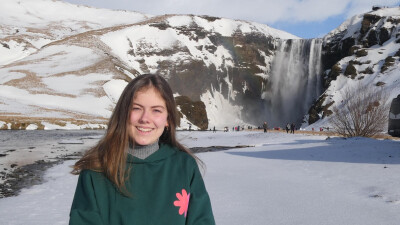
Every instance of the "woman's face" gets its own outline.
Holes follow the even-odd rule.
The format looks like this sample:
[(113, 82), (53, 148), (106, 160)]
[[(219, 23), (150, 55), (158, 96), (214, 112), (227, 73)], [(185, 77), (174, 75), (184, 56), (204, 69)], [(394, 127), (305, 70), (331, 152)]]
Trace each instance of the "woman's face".
[(162, 134), (166, 126), (168, 126), (168, 120), (167, 122), (168, 115), (167, 108), (164, 100), (156, 89), (152, 87), (146, 88), (137, 92), (135, 97), (133, 100), (132, 107), (130, 111), (128, 127), (128, 133), (131, 139), (138, 145), (148, 145), (153, 143), (157, 141)]

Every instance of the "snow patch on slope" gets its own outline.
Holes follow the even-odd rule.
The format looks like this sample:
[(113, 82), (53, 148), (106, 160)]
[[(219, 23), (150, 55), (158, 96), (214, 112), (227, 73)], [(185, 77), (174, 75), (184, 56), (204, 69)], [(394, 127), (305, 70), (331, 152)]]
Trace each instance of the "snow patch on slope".
[(218, 129), (222, 129), (226, 126), (230, 127), (240, 125), (240, 126), (249, 125), (241, 120), (241, 111), (243, 107), (234, 105), (229, 102), (222, 94), (214, 89), (211, 91), (207, 90), (205, 93), (200, 96), (201, 101), (205, 104), (209, 123), (208, 127), (212, 127), (214, 126)]
[(114, 79), (116, 80), (111, 80), (104, 84), (103, 86), (104, 90), (111, 101), (115, 104), (119, 101), (118, 100), (124, 89), (128, 83), (129, 82), (127, 82), (123, 80)]

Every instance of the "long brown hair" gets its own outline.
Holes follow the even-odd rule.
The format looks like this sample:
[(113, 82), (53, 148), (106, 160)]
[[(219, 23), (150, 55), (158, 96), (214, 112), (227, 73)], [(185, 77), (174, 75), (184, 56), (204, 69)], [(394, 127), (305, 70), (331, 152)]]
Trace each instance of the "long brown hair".
[(199, 161), (199, 159), (191, 153), (189, 149), (185, 147), (177, 141), (176, 136), (177, 116), (175, 100), (171, 89), (166, 80), (159, 75), (153, 74), (144, 74), (133, 79), (125, 88), (121, 95), (109, 120), (107, 131), (102, 139), (97, 144), (86, 152), (81, 159), (76, 162), (71, 173), (77, 175), (83, 170), (87, 169), (103, 173), (122, 193), (126, 193), (125, 184), (128, 175), (126, 166), (127, 150), (131, 141), (128, 132), (128, 122), (133, 100), (137, 92), (143, 89), (151, 87), (156, 89), (164, 100), (167, 108), (168, 116), (167, 120), (169, 126), (164, 131), (159, 140), (160, 143), (168, 144), (177, 148), (182, 151), (186, 152)]

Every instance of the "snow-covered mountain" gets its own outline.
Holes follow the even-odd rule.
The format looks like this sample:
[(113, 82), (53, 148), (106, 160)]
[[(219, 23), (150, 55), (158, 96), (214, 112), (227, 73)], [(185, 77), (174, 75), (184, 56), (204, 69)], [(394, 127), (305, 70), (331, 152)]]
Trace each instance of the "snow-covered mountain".
[(124, 11), (116, 11), (79, 6), (59, 1), (45, 0), (2, 0), (0, 11), (0, 37), (2, 48), (0, 48), (0, 65), (4, 65), (23, 58), (37, 51), (47, 44), (60, 40), (69, 36), (97, 29), (125, 24), (134, 23), (150, 18), (152, 16), (140, 13)]
[[(167, 78), (175, 93), (181, 114), (181, 127), (188, 127), (190, 123), (202, 129), (207, 129), (209, 125), (220, 127), (234, 125), (256, 124), (263, 113), (257, 109), (264, 103), (261, 96), (266, 89), (277, 39), (297, 38), (287, 33), (274, 29), (262, 24), (204, 16), (178, 15), (151, 16), (132, 12), (114, 11), (77, 6), (58, 1), (44, 0), (5, 1), (7, 7), (1, 8), (2, 20), (0, 46), (2, 67), (0, 67), (0, 119), (2, 128), (48, 128), (98, 126), (105, 124), (121, 91), (129, 80), (141, 73), (158, 73)], [(44, 12), (43, 8), (51, 8)]]
[(218, 129), (225, 127), (255, 125), (268, 121), (271, 126), (283, 126), (288, 122), (301, 123), (305, 114), (305, 126), (319, 121), (311, 126), (325, 126), (331, 107), (340, 102), (340, 90), (359, 82), (390, 89), (391, 97), (397, 96), (399, 89), (399, 50), (398, 30), (400, 13), (398, 8), (384, 8), (353, 17), (321, 39), (303, 40), (285, 32), (257, 23), (206, 16), (186, 15), (166, 15), (156, 16), (133, 12), (98, 9), (51, 0), (4, 0), (0, 12), (0, 128), (7, 129), (100, 128), (104, 127), (121, 92), (129, 80), (142, 73), (157, 73), (165, 77), (173, 89), (181, 116), (180, 127), (207, 129), (214, 126)]
[(389, 102), (400, 93), (400, 7), (393, 8), (377, 8), (370, 12), (355, 16), (346, 21), (336, 29), (332, 31), (323, 38), (324, 43), (323, 45), (322, 60), (325, 71), (324, 74), (324, 85), (325, 91), (310, 109), (308, 117), (311, 127), (320, 127), (329, 126), (328, 118), (332, 113), (331, 109), (335, 106), (340, 107), (342, 100), (342, 92), (347, 88), (354, 88), (359, 85), (368, 87), (373, 92), (381, 90), (388, 92)]

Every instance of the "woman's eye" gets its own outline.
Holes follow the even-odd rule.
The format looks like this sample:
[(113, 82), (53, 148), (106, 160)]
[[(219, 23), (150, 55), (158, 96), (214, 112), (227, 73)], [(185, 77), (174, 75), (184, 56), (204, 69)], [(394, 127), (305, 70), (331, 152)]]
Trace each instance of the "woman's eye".
[(132, 110), (135, 111), (141, 110), (141, 108), (137, 107), (133, 107)]
[(158, 109), (154, 109), (153, 111), (157, 113), (162, 113), (162, 111)]

